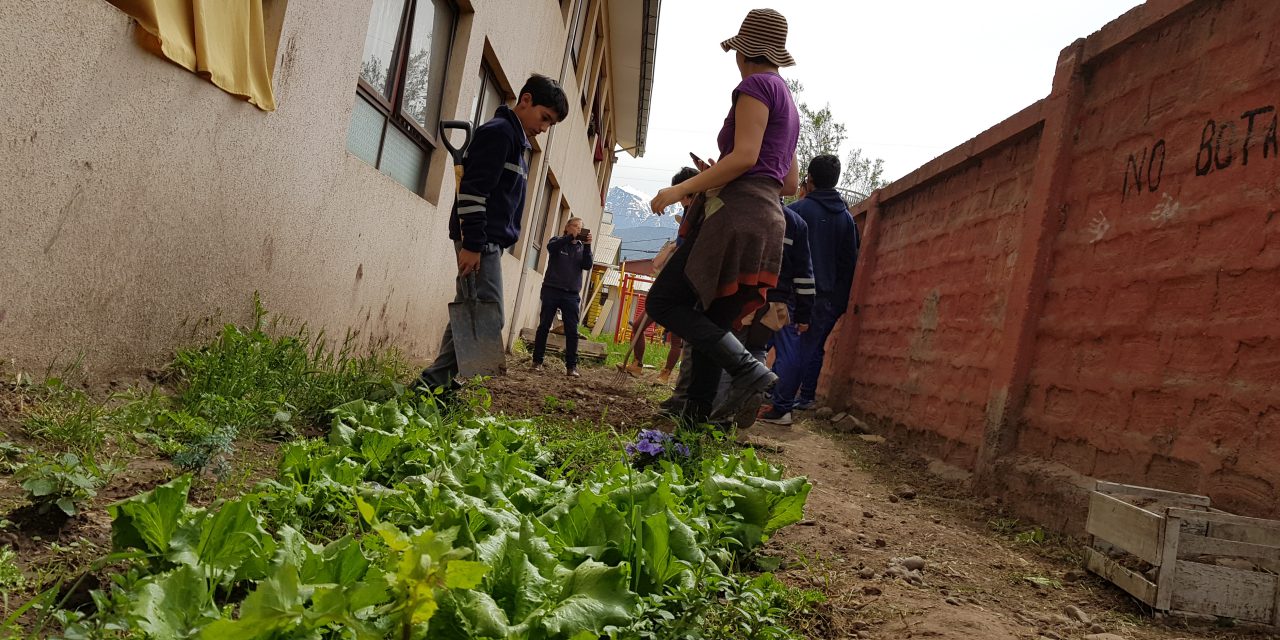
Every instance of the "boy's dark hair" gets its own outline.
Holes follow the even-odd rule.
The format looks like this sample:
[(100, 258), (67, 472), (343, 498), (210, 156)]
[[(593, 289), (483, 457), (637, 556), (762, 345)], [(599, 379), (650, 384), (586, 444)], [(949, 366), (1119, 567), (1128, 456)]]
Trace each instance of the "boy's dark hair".
[(824, 154), (813, 157), (808, 166), (808, 175), (817, 189), (827, 189), (834, 188), (838, 182), (841, 171), (841, 163), (836, 155)]
[(683, 182), (699, 174), (699, 172), (695, 169), (691, 167), (684, 167), (679, 170), (679, 172), (672, 177), (671, 185), (674, 186)]
[(554, 110), (558, 117), (557, 122), (563, 122), (568, 113), (568, 104), (566, 96), (559, 83), (549, 77), (538, 74), (532, 74), (521, 89), (518, 97), (528, 93), (531, 97), (533, 106), (543, 106)]

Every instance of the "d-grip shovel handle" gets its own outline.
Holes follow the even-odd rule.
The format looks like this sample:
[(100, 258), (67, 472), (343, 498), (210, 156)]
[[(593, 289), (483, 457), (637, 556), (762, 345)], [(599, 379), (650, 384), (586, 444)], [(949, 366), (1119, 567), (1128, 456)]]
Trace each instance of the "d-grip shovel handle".
[[(453, 159), (456, 181), (460, 185), (463, 169), (463, 158), (473, 138), (473, 126), (469, 121), (457, 120), (444, 120), (439, 123), (440, 135), (440, 141)], [(448, 131), (456, 129), (464, 131), (465, 135), (463, 143), (460, 147), (456, 147), (451, 144)]]

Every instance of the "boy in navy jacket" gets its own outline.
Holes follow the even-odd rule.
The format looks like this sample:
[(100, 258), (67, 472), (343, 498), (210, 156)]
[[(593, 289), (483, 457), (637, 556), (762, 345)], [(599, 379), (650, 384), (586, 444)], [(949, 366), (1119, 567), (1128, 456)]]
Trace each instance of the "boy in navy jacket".
[[(472, 142), (463, 160), (464, 172), (449, 221), (449, 236), (454, 242), (457, 255), (456, 302), (464, 301), (463, 278), (475, 277), (476, 297), (482, 301), (495, 301), (502, 305), (501, 256), (504, 249), (515, 244), (519, 237), (527, 183), (529, 139), (544, 132), (567, 117), (568, 105), (564, 92), (556, 81), (534, 73), (525, 83), (515, 107), (499, 106), (493, 118), (476, 129)], [(420, 375), (420, 384), (429, 388), (452, 387), (458, 371), (451, 327), (446, 326), (436, 361)]]
[(808, 330), (784, 337), (795, 341), (783, 349), (775, 339), (778, 349), (773, 370), (780, 377), (772, 393), (772, 405), (760, 417), (761, 421), (785, 425), (791, 423), (793, 409), (811, 408), (825, 354), (825, 343), (837, 321), (847, 308), (860, 242), (858, 230), (845, 202), (835, 188), (841, 172), (840, 160), (832, 155), (818, 155), (810, 162), (806, 181), (807, 195), (790, 206), (808, 226), (814, 280), (810, 281), (816, 294)]

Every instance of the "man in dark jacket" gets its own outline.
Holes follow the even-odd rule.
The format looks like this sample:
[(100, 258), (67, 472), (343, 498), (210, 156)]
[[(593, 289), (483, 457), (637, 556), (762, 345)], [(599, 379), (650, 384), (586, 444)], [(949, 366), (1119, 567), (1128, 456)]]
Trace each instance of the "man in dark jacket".
[(542, 370), (548, 335), (557, 312), (561, 314), (566, 343), (565, 356), (566, 372), (569, 377), (580, 377), (577, 370), (578, 326), (583, 272), (591, 269), (593, 265), (590, 230), (582, 230), (582, 219), (572, 217), (566, 224), (563, 235), (550, 239), (547, 244), (548, 256), (547, 269), (540, 295), (542, 303), (533, 354), (533, 365), (536, 370)]
[[(449, 222), (449, 237), (453, 240), (457, 256), (456, 301), (465, 301), (464, 279), (472, 278), (478, 300), (502, 303), (501, 261), (503, 250), (515, 244), (519, 237), (526, 189), (530, 140), (567, 117), (569, 103), (557, 81), (535, 74), (524, 84), (515, 107), (499, 106), (493, 118), (477, 128), (463, 163), (464, 171)], [(452, 387), (458, 368), (451, 327), (446, 326), (436, 361), (420, 375), (419, 384), (428, 388)]]
[[(840, 316), (846, 311), (860, 242), (858, 230), (846, 203), (835, 189), (841, 171), (840, 160), (835, 155), (819, 155), (809, 163), (805, 197), (790, 206), (807, 223), (816, 297), (807, 331), (775, 336), (775, 345), (778, 349), (773, 371), (780, 377), (772, 394), (772, 406), (760, 416), (762, 421), (778, 424), (790, 424), (792, 409), (806, 409), (812, 406), (825, 354), (825, 343)], [(786, 347), (780, 346), (781, 342), (794, 338)]]

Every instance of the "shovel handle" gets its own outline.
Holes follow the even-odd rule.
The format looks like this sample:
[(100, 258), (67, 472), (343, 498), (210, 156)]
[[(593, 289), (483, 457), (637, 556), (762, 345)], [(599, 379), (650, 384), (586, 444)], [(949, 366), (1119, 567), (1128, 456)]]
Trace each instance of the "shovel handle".
[[(462, 166), (463, 157), (473, 138), (473, 127), (470, 122), (462, 120), (443, 120), (439, 124), (441, 143), (451, 155), (455, 166)], [(449, 130), (464, 130), (465, 136), (462, 145), (455, 147), (451, 142), (449, 136)]]

